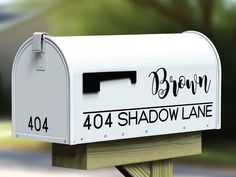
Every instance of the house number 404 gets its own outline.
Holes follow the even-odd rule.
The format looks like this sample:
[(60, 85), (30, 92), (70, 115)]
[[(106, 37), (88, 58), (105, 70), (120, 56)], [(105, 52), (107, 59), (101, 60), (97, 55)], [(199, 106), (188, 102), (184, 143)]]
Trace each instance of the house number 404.
[(31, 130), (32, 131), (34, 130), (38, 132), (41, 131), (45, 131), (47, 134), (47, 132), (49, 128), (48, 129), (47, 117), (43, 119), (39, 118), (41, 117), (36, 117), (34, 118), (31, 116), (28, 123), (28, 126)]

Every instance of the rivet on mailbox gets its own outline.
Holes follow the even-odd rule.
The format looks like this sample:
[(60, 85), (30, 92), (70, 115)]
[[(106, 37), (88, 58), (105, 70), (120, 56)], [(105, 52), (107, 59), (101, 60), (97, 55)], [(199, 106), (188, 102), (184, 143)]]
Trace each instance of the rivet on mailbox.
[[(43, 33), (36, 33), (21, 46), (16, 55), (14, 62), (12, 74), (12, 99), (13, 133), (14, 137), (45, 141), (55, 143), (53, 155), (59, 158), (58, 148), (62, 149), (72, 144), (81, 149), (83, 143), (87, 149), (86, 153), (96, 147), (108, 148), (109, 143), (115, 146), (119, 145), (125, 152), (126, 144), (133, 145), (138, 141), (143, 142), (144, 149), (149, 147), (150, 143), (157, 143), (155, 147), (163, 143), (162, 139), (175, 143), (177, 137), (178, 142), (186, 141), (190, 138), (197, 137), (197, 150), (190, 152), (180, 152), (174, 156), (168, 155), (159, 158), (155, 153), (150, 157), (143, 157), (139, 159), (136, 153), (136, 160), (126, 158), (122, 163), (118, 160), (115, 162), (92, 165), (88, 155), (86, 164), (78, 167), (87, 169), (115, 165), (119, 165), (171, 158), (179, 156), (201, 153), (199, 130), (219, 129), (221, 125), (221, 68), (219, 56), (213, 44), (207, 37), (200, 33), (191, 31), (178, 34), (117, 35), (99, 36), (56, 37)], [(188, 149), (184, 143), (174, 148)], [(142, 152), (138, 152), (141, 157)], [(58, 165), (55, 161), (54, 165)]]

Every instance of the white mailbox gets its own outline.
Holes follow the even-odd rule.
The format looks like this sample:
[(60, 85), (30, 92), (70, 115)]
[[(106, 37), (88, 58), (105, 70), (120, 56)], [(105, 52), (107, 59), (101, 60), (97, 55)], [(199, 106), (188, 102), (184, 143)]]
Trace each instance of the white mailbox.
[(191, 31), (178, 34), (117, 35), (103, 36), (54, 37), (43, 33), (36, 33), (21, 46), (15, 57), (12, 74), (12, 98), (13, 132), (14, 137), (34, 139), (56, 143), (68, 144), (72, 145), (77, 144), (149, 136), (213, 129), (219, 129), (221, 125), (220, 115), (221, 107), (221, 66), (218, 54), (213, 44), (207, 37), (200, 33)]

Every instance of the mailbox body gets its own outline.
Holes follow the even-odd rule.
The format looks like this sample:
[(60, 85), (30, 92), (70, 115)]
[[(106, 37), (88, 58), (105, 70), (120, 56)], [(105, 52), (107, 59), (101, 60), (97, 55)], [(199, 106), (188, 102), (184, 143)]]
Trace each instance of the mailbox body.
[(219, 129), (221, 125), (220, 115), (221, 107), (221, 67), (218, 54), (213, 44), (202, 34), (190, 31), (179, 34), (122, 35), (106, 36), (54, 37), (39, 33), (36, 34), (22, 45), (15, 57), (12, 74), (12, 99), (13, 133), (14, 137), (34, 139), (70, 145), (103, 141), (186, 132), (213, 129)]

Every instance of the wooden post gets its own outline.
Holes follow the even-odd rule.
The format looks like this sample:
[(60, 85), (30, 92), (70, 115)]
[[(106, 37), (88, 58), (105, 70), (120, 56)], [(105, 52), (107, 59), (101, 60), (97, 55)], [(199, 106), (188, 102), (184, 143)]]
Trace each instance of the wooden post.
[(132, 164), (119, 166), (115, 167), (126, 177), (152, 177), (150, 176), (151, 174), (151, 167), (150, 162), (143, 162), (145, 163)]
[(52, 149), (52, 162), (53, 166), (81, 169), (92, 169), (112, 166), (116, 166), (121, 173), (128, 177), (173, 177), (173, 165), (172, 158), (183, 156), (187, 156), (201, 153), (201, 132), (190, 132), (192, 133), (187, 133), (168, 135), (128, 139), (95, 143), (86, 144), (71, 146), (67, 145), (53, 144)]
[(172, 177), (173, 175), (173, 163), (172, 159), (167, 159), (165, 160), (161, 160), (150, 162), (146, 162), (142, 163), (125, 165), (119, 166), (116, 168), (126, 177)]
[(165, 159), (167, 160), (154, 161), (152, 162), (151, 175), (150, 177), (172, 177), (173, 175), (173, 163), (172, 159)]

